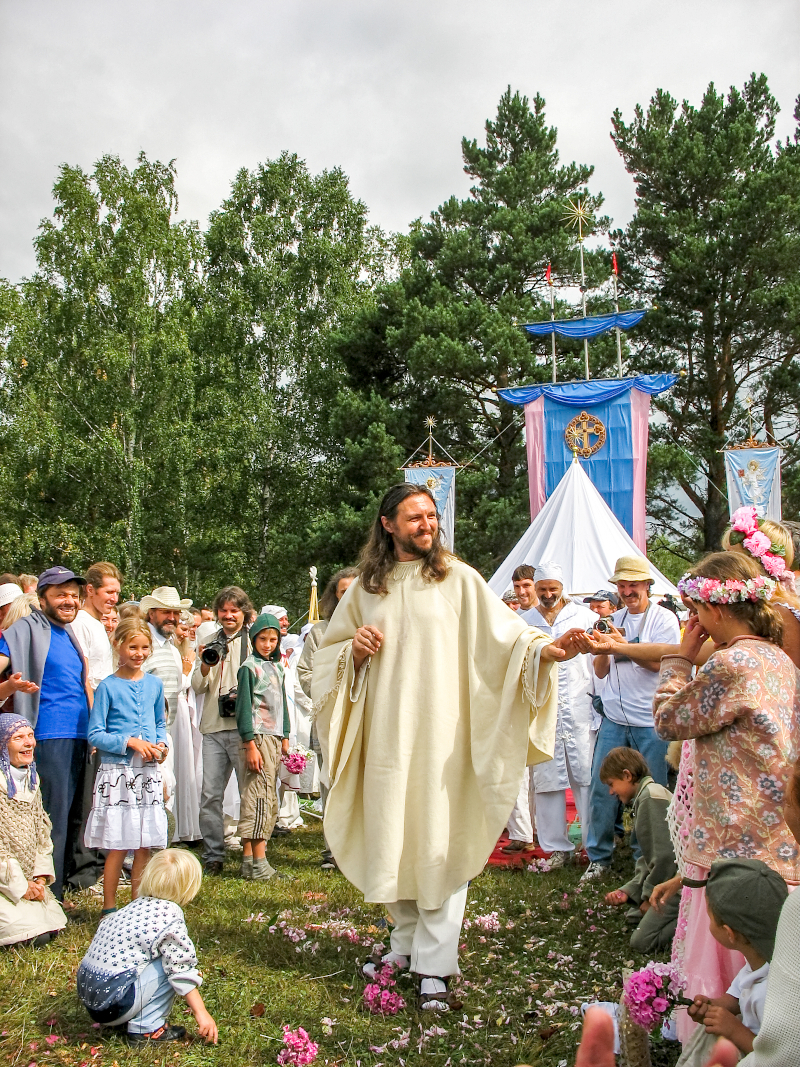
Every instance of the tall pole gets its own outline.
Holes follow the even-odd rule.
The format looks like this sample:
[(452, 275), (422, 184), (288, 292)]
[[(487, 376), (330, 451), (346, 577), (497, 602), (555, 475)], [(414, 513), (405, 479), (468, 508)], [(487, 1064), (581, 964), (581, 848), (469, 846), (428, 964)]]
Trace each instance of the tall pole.
[[(617, 355), (617, 362), (618, 376), (622, 379), (623, 372), (622, 368), (621, 345), (621, 331), (617, 324), (616, 329)], [(619, 313), (618, 291), (617, 278), (616, 260), (614, 256), (614, 275), (613, 273), (614, 287), (615, 308), (617, 316)]]
[[(552, 381), (554, 385), (557, 380), (555, 330), (553, 327), (551, 334), (552, 375)], [(554, 294), (550, 265), (548, 265), (547, 277), (550, 295), (551, 317), (551, 323), (555, 322), (554, 309)]]
[[(586, 282), (584, 264), (583, 238), (582, 231), (582, 216), (578, 214), (580, 260), (581, 272), (582, 309), (584, 320), (587, 316), (586, 301)], [(588, 343), (588, 338), (584, 337), (584, 367), (586, 380), (590, 379), (589, 366)]]

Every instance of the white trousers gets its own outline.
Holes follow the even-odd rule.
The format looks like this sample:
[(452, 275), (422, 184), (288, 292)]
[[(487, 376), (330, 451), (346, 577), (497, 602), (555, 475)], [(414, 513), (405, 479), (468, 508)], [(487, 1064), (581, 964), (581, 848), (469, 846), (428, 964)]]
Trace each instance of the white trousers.
[(391, 947), (394, 952), (410, 957), (410, 970), (418, 975), (444, 977), (460, 973), (458, 962), (458, 947), (467, 896), (468, 884), (464, 884), (437, 909), (422, 909), (412, 900), (398, 901), (385, 905), (395, 925), (391, 937)]
[(509, 839), (513, 841), (533, 842), (533, 823), (535, 811), (535, 794), (532, 779), (532, 771), (531, 767), (526, 767), (518, 795), (507, 824)]
[[(571, 852), (575, 847), (567, 835), (566, 807), (566, 790), (536, 793), (536, 826), (539, 846), (547, 853), (558, 851)], [(571, 786), (581, 826), (584, 845), (585, 843), (587, 826), (589, 786), (577, 786), (571, 781)]]

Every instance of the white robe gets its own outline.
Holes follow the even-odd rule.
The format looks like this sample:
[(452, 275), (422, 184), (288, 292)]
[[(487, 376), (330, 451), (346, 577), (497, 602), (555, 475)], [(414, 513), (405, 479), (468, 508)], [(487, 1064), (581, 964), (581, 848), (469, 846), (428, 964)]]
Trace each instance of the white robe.
[[(556, 729), (554, 756), (552, 762), (538, 766), (532, 771), (535, 791), (541, 793), (565, 790), (571, 788), (567, 770), (568, 764), (577, 785), (588, 786), (591, 780), (591, 763), (592, 681), (588, 656), (580, 655), (558, 667), (558, 721)], [(570, 601), (562, 608), (551, 627), (535, 607), (525, 614), (529, 623), (555, 638), (561, 637), (569, 630), (575, 628), (587, 629), (597, 621), (597, 616), (589, 609)]]
[[(416, 901), (422, 909), (436, 909), (484, 866), (512, 810), (525, 765), (552, 759), (556, 724), (556, 687), (550, 684), (551, 663), (540, 664), (540, 654), (548, 639), (511, 613), (475, 570), (453, 558), (448, 576), (441, 582), (424, 581), (420, 562), (398, 563), (390, 576), (388, 595), (367, 594), (358, 580), (350, 585), (330, 622), (314, 660), (312, 690), (324, 765), (330, 786), (325, 815), (325, 836), (343, 874), (373, 902)], [(372, 624), (385, 635), (381, 648), (354, 678), (351, 637), (364, 624)]]

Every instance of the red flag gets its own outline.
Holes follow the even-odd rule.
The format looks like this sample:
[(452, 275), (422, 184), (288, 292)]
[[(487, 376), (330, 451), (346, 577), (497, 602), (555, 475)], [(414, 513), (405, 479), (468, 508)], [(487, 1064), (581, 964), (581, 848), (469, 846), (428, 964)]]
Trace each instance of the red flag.
[(549, 262), (546, 271), (546, 280), (549, 285), (553, 285), (551, 278), (551, 265)]
[(616, 256), (615, 252), (612, 252), (612, 260), (613, 272), (616, 276), (619, 273), (618, 268)]

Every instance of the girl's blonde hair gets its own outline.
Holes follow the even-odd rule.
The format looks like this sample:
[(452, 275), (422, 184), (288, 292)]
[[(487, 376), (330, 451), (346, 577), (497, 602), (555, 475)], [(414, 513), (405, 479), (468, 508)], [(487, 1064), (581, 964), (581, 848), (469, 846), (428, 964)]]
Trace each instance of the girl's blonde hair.
[(167, 848), (156, 853), (146, 865), (139, 884), (139, 895), (169, 900), (183, 907), (198, 894), (202, 881), (202, 867), (196, 856), (188, 850), (182, 849)]
[[(784, 559), (787, 569), (791, 569), (794, 562), (794, 546), (791, 531), (782, 524), (772, 520), (758, 518), (758, 530), (769, 538), (774, 545), (781, 546), (784, 550)], [(732, 529), (728, 528), (722, 538), (722, 546), (725, 552), (737, 552), (747, 555), (757, 566), (759, 573), (763, 574), (767, 573), (765, 569), (758, 558), (753, 556), (742, 544), (731, 544)], [(773, 595), (774, 601), (796, 607), (800, 606), (800, 598), (779, 583)]]
[(112, 643), (118, 649), (124, 643), (137, 635), (145, 636), (152, 649), (152, 635), (148, 625), (141, 617), (129, 613), (125, 618), (120, 619), (112, 637)]
[(124, 618), (133, 617), (143, 619), (144, 617), (141, 611), (139, 603), (129, 601), (117, 606), (118, 616), (121, 622)]
[(39, 599), (36, 593), (24, 594), (12, 601), (3, 621), (3, 629), (5, 630), (18, 620), (31, 614), (32, 608), (39, 608)]
[[(742, 553), (733, 551), (709, 554), (690, 570), (689, 575), (707, 578), (715, 578), (721, 581), (734, 580), (746, 582), (763, 574), (763, 569), (756, 559), (747, 552)], [(779, 646), (781, 645), (783, 634), (783, 619), (772, 603), (763, 600), (739, 603), (712, 605), (720, 607), (746, 624), (758, 636)]]

